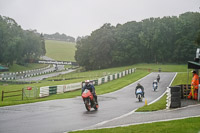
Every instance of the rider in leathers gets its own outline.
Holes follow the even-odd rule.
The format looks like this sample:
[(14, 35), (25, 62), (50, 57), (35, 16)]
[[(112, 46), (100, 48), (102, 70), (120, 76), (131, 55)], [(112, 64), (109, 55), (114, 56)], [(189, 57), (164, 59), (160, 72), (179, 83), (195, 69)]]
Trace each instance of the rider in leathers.
[(91, 90), (90, 91), (93, 95), (95, 99), (96, 104), (97, 102), (97, 96), (95, 91), (95, 87), (91, 84), (90, 85), (90, 81), (88, 79), (87, 81), (86, 79), (85, 84), (82, 89), (82, 93), (81, 94), (83, 93), (85, 89)]

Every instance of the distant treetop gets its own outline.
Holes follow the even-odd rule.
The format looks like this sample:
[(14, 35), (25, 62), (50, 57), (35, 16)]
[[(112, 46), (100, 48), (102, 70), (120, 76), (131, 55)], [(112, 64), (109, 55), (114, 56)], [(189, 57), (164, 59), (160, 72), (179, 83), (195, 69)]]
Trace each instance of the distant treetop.
[(54, 34), (44, 34), (44, 38), (48, 40), (55, 40), (62, 41), (71, 42), (75, 42), (75, 38), (70, 36), (64, 35), (66, 34), (61, 34), (57, 32)]

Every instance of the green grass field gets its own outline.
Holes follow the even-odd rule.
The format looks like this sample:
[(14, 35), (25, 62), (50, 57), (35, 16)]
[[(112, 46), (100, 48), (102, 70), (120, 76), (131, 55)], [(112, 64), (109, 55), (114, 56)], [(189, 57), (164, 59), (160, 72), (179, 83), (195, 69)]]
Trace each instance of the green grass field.
[(59, 61), (75, 61), (74, 57), (76, 48), (75, 47), (75, 43), (71, 43), (62, 41), (49, 40), (45, 40), (46, 54), (46, 56)]
[(155, 111), (159, 110), (166, 109), (166, 97), (168, 96), (164, 95), (161, 99), (154, 103), (149, 105), (146, 105), (137, 109), (136, 112), (144, 112)]
[(93, 130), (77, 131), (72, 133), (199, 133), (200, 131), (200, 125), (199, 127), (200, 121), (200, 117), (195, 117), (197, 118), (189, 118), (180, 120), (176, 120), (164, 122), (157, 122), (145, 124), (135, 125), (124, 127), (111, 128), (95, 130)]
[[(18, 72), (23, 71), (36, 69), (41, 68), (43, 68), (49, 65), (45, 64), (36, 64), (32, 63), (34, 64), (27, 64), (26, 66), (16, 65), (18, 64), (13, 64), (13, 65), (9, 67), (9, 72)], [(1, 73), (3, 73), (2, 71)]]

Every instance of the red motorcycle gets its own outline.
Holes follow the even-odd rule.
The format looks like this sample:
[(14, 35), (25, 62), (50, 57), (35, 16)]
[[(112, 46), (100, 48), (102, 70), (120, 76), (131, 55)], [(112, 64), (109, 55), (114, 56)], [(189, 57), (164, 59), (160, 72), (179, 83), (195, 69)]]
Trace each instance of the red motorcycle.
[(92, 107), (93, 108), (96, 110), (99, 108), (99, 105), (96, 103), (94, 98), (91, 92), (89, 91), (91, 90), (85, 89), (83, 93), (82, 92), (82, 97), (86, 108), (89, 112), (90, 111)]

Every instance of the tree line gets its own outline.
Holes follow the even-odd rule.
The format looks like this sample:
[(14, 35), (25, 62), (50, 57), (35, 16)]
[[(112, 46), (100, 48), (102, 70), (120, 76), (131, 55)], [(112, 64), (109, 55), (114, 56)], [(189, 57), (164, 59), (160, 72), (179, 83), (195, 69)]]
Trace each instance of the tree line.
[(57, 32), (58, 33), (52, 34), (44, 34), (44, 38), (48, 40), (55, 40), (62, 41), (71, 42), (75, 42), (75, 38), (70, 36), (64, 35), (66, 34), (61, 34)]
[(0, 16), (0, 64), (3, 64), (7, 66), (11, 65), (14, 63), (24, 65), (26, 60), (35, 59), (39, 58), (40, 56), (45, 55), (46, 52), (45, 47), (45, 43), (43, 35), (41, 34), (36, 33), (36, 31), (27, 30), (23, 30), (20, 25), (17, 24), (14, 19), (8, 17), (2, 16)]
[(178, 16), (158, 18), (153, 18), (145, 19), (139, 22), (134, 21), (123, 24), (117, 24), (115, 27), (108, 23), (103, 25), (102, 27), (92, 32), (90, 36), (83, 37), (78, 39), (76, 44), (77, 50), (75, 53), (75, 58), (78, 64), (84, 67), (89, 70), (94, 69), (99, 69), (118, 66), (129, 65), (139, 63), (182, 63), (186, 64), (188, 60), (193, 60), (195, 56), (197, 46), (200, 46), (200, 13), (196, 12), (187, 12)]

